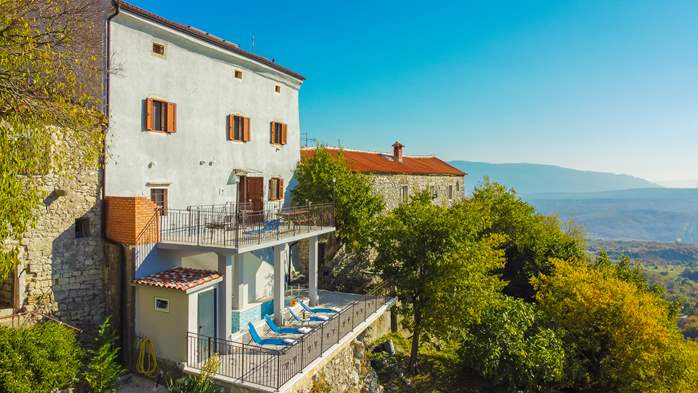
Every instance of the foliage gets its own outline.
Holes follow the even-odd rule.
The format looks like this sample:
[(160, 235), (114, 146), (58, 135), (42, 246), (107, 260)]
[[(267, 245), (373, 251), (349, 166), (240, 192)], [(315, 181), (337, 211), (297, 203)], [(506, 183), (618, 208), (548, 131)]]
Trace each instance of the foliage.
[(50, 173), (65, 175), (76, 169), (96, 167), (102, 150), (104, 120), (95, 97), (100, 80), (98, 52), (99, 40), (94, 40), (93, 27), (96, 2), (85, 0), (0, 0), (0, 245), (0, 279), (4, 278), (18, 263), (18, 241), (35, 220), (35, 209), (42, 197), (38, 176)]
[(541, 325), (541, 315), (536, 310), (535, 305), (506, 295), (501, 304), (485, 311), (481, 323), (473, 325), (466, 333), (460, 353), (463, 361), (466, 366), (477, 371), (497, 386), (497, 391), (514, 392), (524, 391), (529, 392), (551, 391), (562, 379), (565, 356), (563, 345), (558, 333)]
[(117, 381), (126, 371), (118, 362), (118, 357), (119, 349), (116, 345), (116, 338), (113, 334), (110, 323), (110, 318), (107, 318), (98, 329), (98, 334), (95, 340), (95, 348), (89, 351), (90, 359), (83, 374), (83, 379), (88, 387), (90, 392), (97, 393), (113, 393), (117, 391), (115, 385)]
[(696, 378), (696, 364), (691, 361), (691, 348), (685, 344), (675, 324), (670, 306), (656, 293), (643, 289), (606, 269), (584, 264), (573, 264), (557, 260), (553, 262), (553, 271), (533, 279), (538, 305), (551, 325), (564, 331), (562, 338), (568, 353), (564, 385), (577, 392), (695, 391), (698, 387)]
[(0, 392), (23, 393), (46, 392), (67, 387), (76, 381), (81, 362), (82, 352), (71, 329), (56, 323), (50, 322), (30, 327), (16, 329), (12, 328), (0, 327)]
[(188, 375), (176, 380), (170, 380), (167, 387), (169, 393), (222, 393), (223, 389), (211, 382), (211, 377), (218, 369), (220, 365), (220, 359), (217, 353), (210, 357), (206, 361), (199, 376), (195, 377)]
[(508, 240), (504, 245), (506, 260), (503, 277), (508, 283), (506, 294), (531, 300), (534, 292), (528, 280), (542, 272), (546, 273), (550, 271), (550, 258), (571, 259), (585, 259), (582, 233), (576, 226), (570, 226), (565, 232), (561, 227), (560, 219), (536, 214), (534, 208), (517, 196), (513, 190), (507, 190), (503, 185), (486, 181), (475, 189), (470, 203), (487, 212), (493, 224), (488, 228), (487, 233), (506, 235)]
[(500, 235), (481, 235), (489, 224), (486, 216), (469, 204), (462, 204), (449, 208), (433, 205), (427, 192), (414, 195), (410, 202), (402, 205), (386, 216), (378, 234), (376, 268), (383, 279), (395, 292), (400, 301), (400, 313), (408, 317), (405, 321), (408, 328), (413, 332), (412, 351), (410, 358), (412, 368), (416, 367), (420, 338), (433, 336), (443, 339), (452, 338), (460, 329), (464, 321), (477, 321), (481, 311), (494, 301), (504, 284), (491, 272), (502, 267), (502, 253), (496, 248), (504, 241)]
[(384, 209), (382, 197), (374, 192), (370, 178), (363, 174), (352, 172), (348, 167), (341, 152), (335, 156), (322, 147), (318, 147), (312, 157), (300, 163), (296, 171), (297, 187), (293, 189), (293, 200), (295, 205), (302, 205), (308, 201), (314, 203), (335, 203), (337, 235), (340, 240), (354, 249), (362, 250), (369, 246), (372, 233), (376, 226), (378, 216)]

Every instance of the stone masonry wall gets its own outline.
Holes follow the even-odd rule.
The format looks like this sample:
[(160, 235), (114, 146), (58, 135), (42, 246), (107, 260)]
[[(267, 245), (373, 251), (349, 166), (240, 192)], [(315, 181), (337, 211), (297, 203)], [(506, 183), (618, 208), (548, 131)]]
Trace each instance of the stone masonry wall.
[[(35, 227), (28, 232), (21, 241), (19, 274), (20, 290), (20, 308), (52, 315), (66, 322), (85, 328), (89, 328), (101, 323), (104, 317), (104, 294), (103, 285), (104, 247), (101, 224), (100, 172), (96, 170), (82, 172), (70, 178), (61, 178), (51, 175), (42, 178), (42, 186), (48, 195), (38, 209), (38, 220)], [(86, 237), (76, 238), (76, 218), (89, 218), (89, 229)]]
[[(383, 196), (387, 210), (392, 210), (401, 204), (400, 193), (401, 186), (407, 186), (410, 197), (420, 191), (429, 190), (433, 187), (436, 195), (433, 202), (443, 206), (447, 206), (464, 198), (464, 176), (422, 175), (384, 174), (371, 174), (370, 176), (373, 181), (373, 185), (376, 191)], [(453, 189), (451, 200), (448, 197), (448, 189), (451, 185)]]

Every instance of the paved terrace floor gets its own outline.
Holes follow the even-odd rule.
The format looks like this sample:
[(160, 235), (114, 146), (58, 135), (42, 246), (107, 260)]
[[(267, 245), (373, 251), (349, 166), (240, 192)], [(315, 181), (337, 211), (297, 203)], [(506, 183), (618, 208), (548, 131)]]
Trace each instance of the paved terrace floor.
[[(332, 307), (342, 310), (326, 322), (301, 325), (312, 328), (311, 332), (304, 335), (276, 335), (268, 329), (263, 322), (257, 325), (257, 329), (263, 337), (276, 337), (292, 339), (296, 341), (294, 345), (288, 347), (270, 346), (255, 346), (247, 333), (238, 337), (232, 342), (217, 341), (212, 344), (204, 338), (190, 339), (188, 346), (190, 353), (189, 369), (194, 372), (202, 367), (210, 351), (219, 353), (221, 361), (218, 372), (219, 379), (235, 384), (249, 386), (268, 391), (277, 391), (285, 385), (292, 384), (291, 380), (323, 355), (327, 355), (337, 346), (364, 330), (392, 304), (392, 300), (381, 297), (367, 297), (363, 295), (319, 290), (320, 304), (316, 307)], [(284, 315), (285, 326), (302, 326), (291, 319), (289, 315)], [(302, 291), (299, 296), (307, 302), (307, 291)], [(300, 316), (300, 305), (293, 309)]]

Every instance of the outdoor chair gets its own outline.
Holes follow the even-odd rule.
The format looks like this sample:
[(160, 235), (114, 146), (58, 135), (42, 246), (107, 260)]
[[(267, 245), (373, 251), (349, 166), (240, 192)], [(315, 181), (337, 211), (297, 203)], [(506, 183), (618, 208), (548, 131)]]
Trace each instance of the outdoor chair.
[(324, 308), (318, 307), (312, 308), (306, 305), (302, 300), (298, 299), (298, 302), (304, 310), (310, 313), (338, 313), (338, 310), (337, 310), (333, 308)]
[(251, 337), (254, 343), (261, 346), (266, 345), (289, 346), (294, 344), (295, 340), (283, 338), (262, 338), (257, 332), (254, 326), (251, 322), (248, 322), (248, 329)]
[(265, 315), (264, 318), (267, 324), (272, 331), (277, 334), (308, 334), (311, 330), (310, 328), (302, 327), (298, 328), (294, 327), (279, 327), (273, 320), (269, 315)]
[(289, 307), (288, 309), (293, 319), (302, 324), (315, 322), (317, 323), (321, 323), (326, 321), (329, 320), (329, 317), (322, 315), (310, 315), (308, 319), (304, 319), (300, 317), (294, 312), (292, 308)]

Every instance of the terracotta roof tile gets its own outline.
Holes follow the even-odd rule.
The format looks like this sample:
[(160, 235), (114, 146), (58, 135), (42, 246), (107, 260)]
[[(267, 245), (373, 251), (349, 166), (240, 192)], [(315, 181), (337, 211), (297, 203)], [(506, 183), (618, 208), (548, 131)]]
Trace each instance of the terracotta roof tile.
[[(357, 172), (366, 173), (372, 173), (428, 175), (441, 175), (464, 176), (467, 174), (434, 156), (410, 156), (404, 155), (402, 161), (395, 161), (392, 154), (374, 152), (350, 150), (331, 147), (324, 148), (331, 154), (336, 155), (341, 151), (350, 169)], [(314, 155), (316, 148), (303, 148), (301, 151), (301, 160), (306, 160)]]
[(189, 35), (252, 60), (256, 61), (288, 75), (301, 81), (305, 80), (304, 76), (278, 64), (273, 61), (266, 58), (241, 49), (238, 45), (215, 36), (197, 28), (172, 21), (138, 7), (122, 0), (112, 0), (117, 7), (159, 24)]
[(138, 285), (150, 286), (178, 290), (186, 292), (188, 290), (204, 284), (222, 277), (218, 272), (212, 271), (179, 267), (174, 269), (157, 273), (138, 279), (132, 281), (133, 284)]

